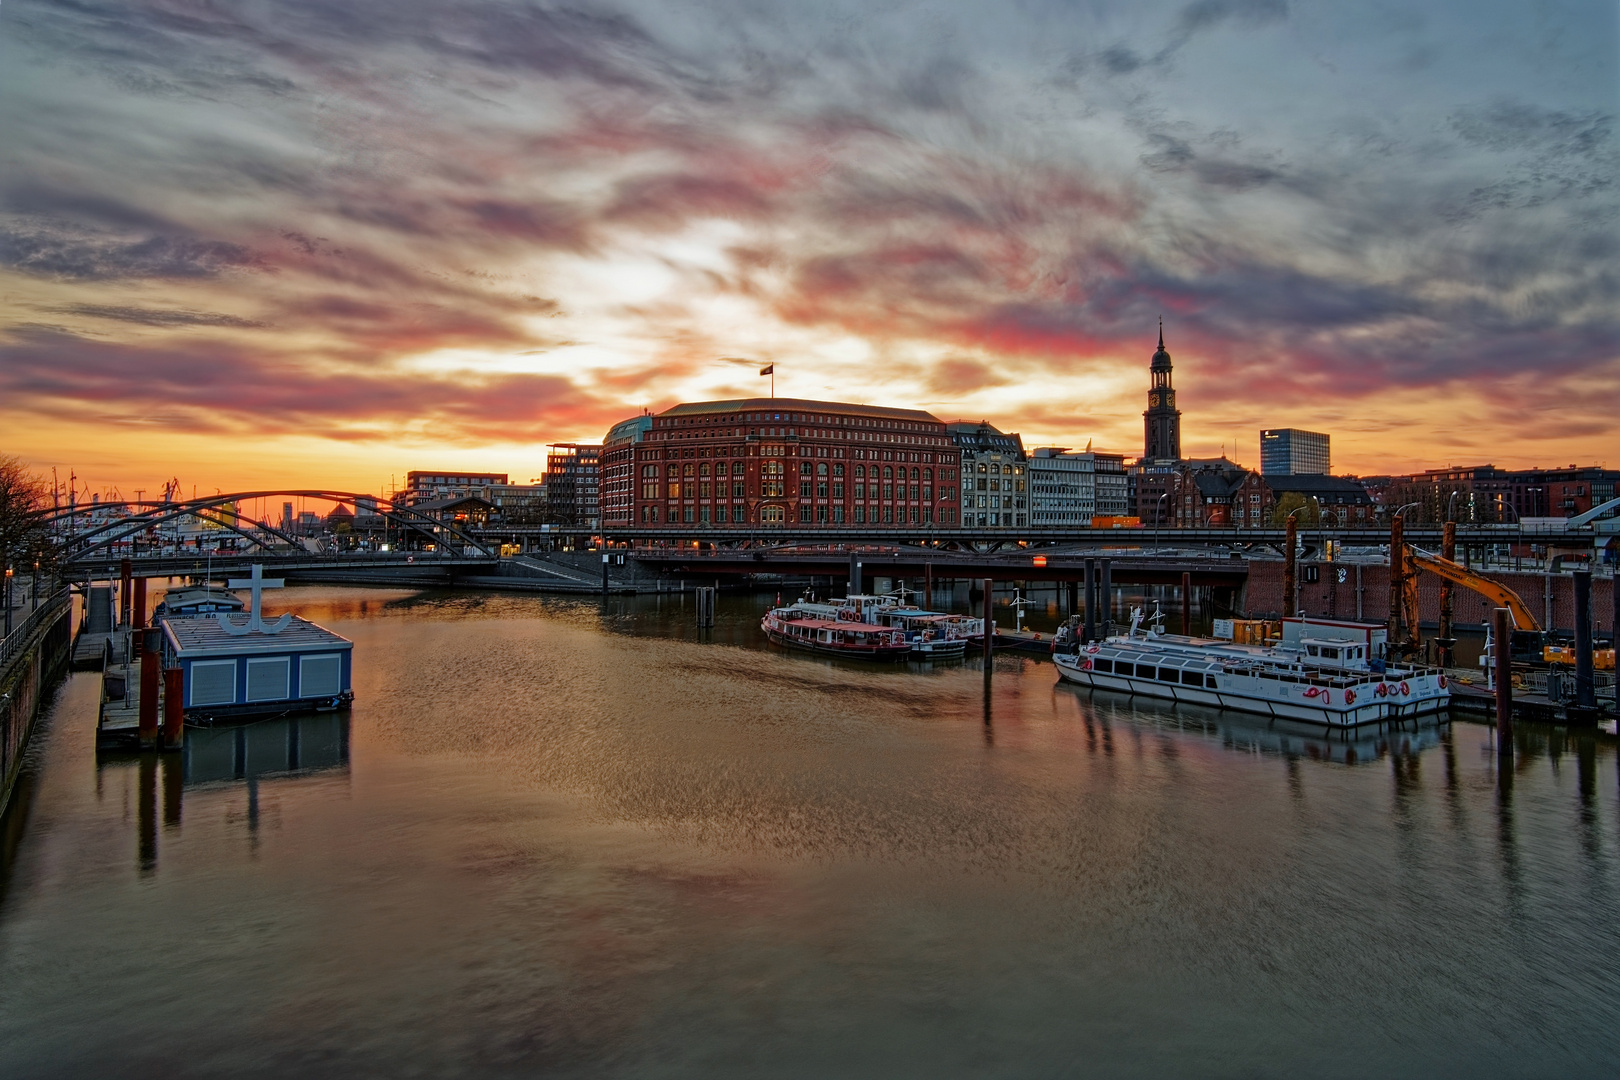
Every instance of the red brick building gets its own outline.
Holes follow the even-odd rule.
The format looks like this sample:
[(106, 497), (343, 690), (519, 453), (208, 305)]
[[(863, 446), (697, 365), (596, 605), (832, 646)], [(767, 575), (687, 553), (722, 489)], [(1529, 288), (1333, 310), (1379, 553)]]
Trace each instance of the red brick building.
[(794, 399), (753, 399), (682, 404), (655, 415), (637, 432), (618, 424), (604, 443), (603, 527), (689, 525), (699, 528), (738, 528), (783, 526), (841, 528), (876, 525), (898, 528), (959, 525), (960, 456), (942, 421), (924, 411)]

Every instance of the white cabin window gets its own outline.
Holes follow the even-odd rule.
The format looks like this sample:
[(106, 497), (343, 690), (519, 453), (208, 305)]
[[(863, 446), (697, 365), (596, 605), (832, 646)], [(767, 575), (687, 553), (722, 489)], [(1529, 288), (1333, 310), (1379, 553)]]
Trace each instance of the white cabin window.
[(289, 697), (290, 660), (287, 656), (274, 658), (249, 659), (247, 667), (247, 689), (246, 700), (251, 702), (283, 700)]
[(236, 660), (217, 660), (213, 661), (195, 661), (191, 666), (190, 705), (227, 704), (235, 701)]

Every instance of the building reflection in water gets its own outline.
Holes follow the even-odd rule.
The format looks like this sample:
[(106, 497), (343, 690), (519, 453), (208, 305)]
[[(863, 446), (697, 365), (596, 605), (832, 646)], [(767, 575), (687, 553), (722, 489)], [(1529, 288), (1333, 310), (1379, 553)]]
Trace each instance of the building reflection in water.
[(205, 786), (211, 788), (242, 784), (246, 798), (246, 820), (250, 838), (256, 835), (258, 823), (258, 785), (261, 779), (290, 778), (347, 769), (349, 762), (349, 717), (347, 713), (317, 713), (231, 726), (187, 728), (181, 752), (102, 756), (98, 761), (98, 793), (110, 773), (136, 771), (137, 829), (137, 864), (143, 876), (155, 872), (158, 859), (161, 786), (161, 822), (164, 830), (178, 829), (182, 823), (185, 788)]

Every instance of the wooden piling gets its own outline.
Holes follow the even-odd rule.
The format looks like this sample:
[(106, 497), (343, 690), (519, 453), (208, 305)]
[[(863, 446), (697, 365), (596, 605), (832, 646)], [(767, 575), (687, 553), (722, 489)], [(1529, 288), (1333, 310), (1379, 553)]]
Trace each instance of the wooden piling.
[(1084, 642), (1089, 643), (1096, 640), (1096, 568), (1096, 559), (1087, 557), (1084, 561), (1084, 583), (1085, 597), (1084, 620)]
[(1513, 626), (1511, 612), (1506, 608), (1496, 608), (1493, 613), (1494, 663), (1494, 674), (1496, 698), (1496, 721), (1499, 752), (1505, 754), (1511, 753), (1512, 722), (1511, 643)]
[(931, 563), (925, 563), (924, 570), (924, 608), (931, 610), (933, 606), (933, 568)]
[(701, 628), (713, 627), (715, 623), (715, 607), (717, 588), (713, 587), (697, 587), (696, 593), (697, 625)]
[[(1442, 577), (1439, 595), (1439, 620), (1437, 637), (1439, 652), (1439, 662), (1442, 667), (1452, 667), (1454, 662), (1453, 651), (1454, 638), (1453, 625), (1454, 602), (1452, 581)], [(1444, 559), (1455, 562), (1456, 552), (1456, 521), (1449, 520), (1444, 523), (1441, 554)]]
[(983, 617), (983, 645), (984, 677), (986, 681), (990, 680), (993, 668), (994, 623), (993, 618), (993, 604), (994, 582), (991, 578), (985, 578), (982, 583), (983, 589), (982, 609)]
[(1285, 520), (1284, 565), (1282, 611), (1283, 617), (1292, 617), (1298, 614), (1297, 568), (1297, 523), (1295, 514), (1290, 513)]
[(1403, 520), (1398, 512), (1391, 520), (1389, 554), (1389, 601), (1387, 627), (1387, 654), (1392, 658), (1399, 656), (1405, 637), (1402, 631), (1403, 623), (1402, 615), (1404, 598), (1404, 543)]
[(171, 667), (163, 670), (163, 706), (162, 745), (165, 750), (176, 750), (180, 748), (183, 740), (184, 688), (184, 673), (180, 667)]
[(138, 733), (141, 746), (149, 749), (157, 744), (159, 732), (159, 715), (158, 708), (161, 656), (160, 652), (159, 631), (148, 629), (137, 633), (141, 648), (140, 663), (140, 698), (138, 708)]
[(1098, 603), (1099, 614), (1098, 634), (1101, 639), (1105, 639), (1111, 635), (1112, 627), (1111, 561), (1111, 559), (1101, 559), (1099, 568)]

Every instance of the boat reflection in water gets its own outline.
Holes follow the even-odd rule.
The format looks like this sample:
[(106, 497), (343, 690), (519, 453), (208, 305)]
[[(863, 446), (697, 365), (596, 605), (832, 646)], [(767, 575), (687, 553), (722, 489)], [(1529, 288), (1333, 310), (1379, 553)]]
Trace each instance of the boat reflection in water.
[(1058, 689), (1086, 698), (1099, 710), (1121, 720), (1186, 731), (1197, 731), (1219, 739), (1229, 749), (1355, 765), (1411, 755), (1440, 744), (1451, 723), (1446, 713), (1342, 729), (1327, 729), (1312, 723), (1282, 719), (1272, 720), (1252, 714), (1179, 703), (1168, 709), (1158, 702), (1147, 705), (1131, 695), (1092, 690), (1059, 681)]
[(193, 785), (254, 779), (267, 776), (346, 768), (349, 761), (349, 720), (345, 713), (312, 713), (243, 725), (188, 728), (182, 753), (185, 785)]
[(307, 714), (240, 725), (187, 729), (181, 752), (97, 756), (97, 797), (131, 797), (138, 807), (138, 865), (144, 876), (157, 869), (160, 812), (159, 783), (161, 771), (161, 820), (164, 832), (181, 828), (186, 788), (200, 796), (238, 788), (246, 798), (242, 816), (249, 838), (256, 844), (259, 821), (259, 785), (262, 780), (296, 783), (300, 778), (346, 772), (349, 765), (349, 714), (342, 712)]

